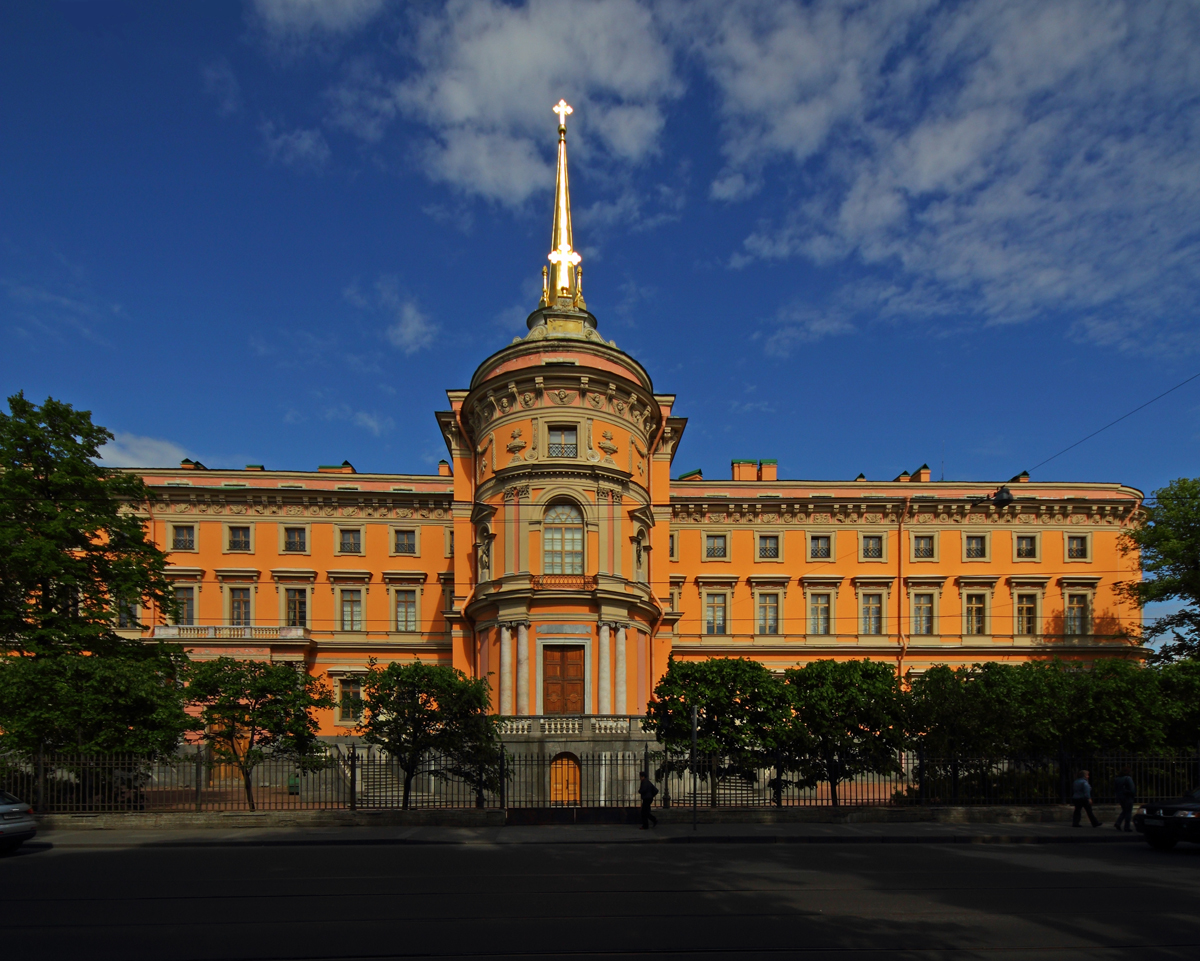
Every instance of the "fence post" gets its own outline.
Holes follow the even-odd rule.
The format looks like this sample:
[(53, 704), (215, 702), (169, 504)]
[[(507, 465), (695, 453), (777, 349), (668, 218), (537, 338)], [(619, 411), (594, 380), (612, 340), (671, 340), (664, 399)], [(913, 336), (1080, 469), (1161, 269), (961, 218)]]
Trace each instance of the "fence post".
[(503, 811), (507, 809), (507, 752), (502, 744), (500, 759), (500, 798), (499, 796), (500, 807)]
[(195, 764), (195, 809), (199, 813), (202, 809), (202, 788), (203, 766), (202, 746), (198, 743), (196, 747)]
[(349, 750), (349, 810), (353, 812), (357, 810), (357, 754), (356, 745), (352, 743)]
[(923, 744), (918, 749), (918, 770), (919, 790), (918, 799), (920, 804), (925, 804), (927, 800), (926, 767), (925, 751)]
[(44, 752), (44, 746), (39, 746), (37, 766), (37, 808), (39, 813), (46, 814), (45, 793), (45, 775)]

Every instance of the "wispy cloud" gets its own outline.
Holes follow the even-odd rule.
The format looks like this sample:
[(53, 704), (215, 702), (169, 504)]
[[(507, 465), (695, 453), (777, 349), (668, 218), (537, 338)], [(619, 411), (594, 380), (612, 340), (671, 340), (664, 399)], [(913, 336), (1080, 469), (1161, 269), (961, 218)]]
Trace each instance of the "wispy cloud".
[(356, 280), (343, 289), (343, 296), (346, 301), (357, 308), (370, 311), (378, 311), (390, 316), (392, 322), (384, 329), (384, 335), (391, 345), (409, 354), (431, 346), (437, 333), (437, 327), (420, 308), (416, 299), (402, 292), (398, 278), (392, 275), (381, 275), (376, 281), (370, 294), (364, 293)]
[(331, 41), (339, 40), (364, 28), (380, 15), (387, 5), (387, 0), (252, 0), (251, 19), (264, 33), (268, 41), (278, 52), (289, 55), (298, 55), (315, 47), (322, 48)]
[[(738, 262), (801, 257), (825, 264), (859, 260), (893, 279), (878, 287), (883, 312), (975, 316), (992, 323), (1019, 322), (1065, 310), (1077, 317), (1077, 336), (1137, 349), (1195, 349), (1194, 325), (1174, 320), (1199, 306), (1194, 280), (1200, 264), (1200, 118), (1193, 39), (1200, 34), (1200, 7), (1122, 2), (968, 3), (936, 7), (920, 0), (876, 5), (743, 3), (677, 7), (674, 23), (706, 65), (719, 90), (726, 166), (710, 186), (714, 198), (742, 200), (779, 175), (791, 199), (780, 214), (746, 237)], [(787, 345), (797, 334), (783, 331), (770, 343)]]
[(100, 448), (98, 462), (107, 467), (146, 468), (176, 467), (188, 454), (186, 449), (171, 441), (163, 439), (136, 435), (130, 433), (117, 431), (112, 441)]
[(229, 62), (223, 58), (202, 65), (201, 76), (205, 93), (215, 101), (219, 115), (225, 117), (232, 116), (240, 110), (242, 102), (240, 85)]
[(311, 172), (320, 172), (329, 161), (332, 153), (320, 129), (306, 129), (280, 130), (273, 121), (264, 121), (259, 128), (269, 159), (300, 171)]
[(329, 421), (345, 421), (350, 423), (354, 426), (365, 430), (378, 437), (394, 428), (396, 422), (389, 416), (380, 414), (372, 411), (356, 410), (345, 404), (342, 404), (325, 409), (324, 418)]
[(820, 309), (802, 303), (782, 308), (765, 331), (760, 331), (755, 335), (763, 341), (764, 349), (767, 354), (779, 357), (788, 357), (801, 345), (815, 342), (828, 337), (855, 333), (856, 327), (841, 307)]

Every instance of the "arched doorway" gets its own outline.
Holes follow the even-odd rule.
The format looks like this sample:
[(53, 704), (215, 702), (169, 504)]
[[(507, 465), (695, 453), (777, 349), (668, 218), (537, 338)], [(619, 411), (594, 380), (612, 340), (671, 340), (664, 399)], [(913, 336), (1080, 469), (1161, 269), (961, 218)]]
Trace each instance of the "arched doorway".
[(550, 801), (552, 806), (579, 806), (581, 802), (581, 767), (578, 757), (568, 752), (563, 752), (553, 757), (550, 767)]

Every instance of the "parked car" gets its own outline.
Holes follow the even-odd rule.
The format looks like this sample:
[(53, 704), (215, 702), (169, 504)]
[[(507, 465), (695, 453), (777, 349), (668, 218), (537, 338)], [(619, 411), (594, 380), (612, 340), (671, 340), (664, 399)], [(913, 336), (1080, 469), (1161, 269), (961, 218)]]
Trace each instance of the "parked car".
[(17, 849), (20, 845), (36, 835), (38, 825), (33, 816), (31, 806), (12, 795), (0, 790), (0, 855)]
[(1134, 816), (1134, 825), (1152, 847), (1159, 850), (1170, 850), (1179, 840), (1200, 843), (1200, 787), (1186, 794), (1180, 801), (1168, 802), (1154, 802), (1142, 806)]

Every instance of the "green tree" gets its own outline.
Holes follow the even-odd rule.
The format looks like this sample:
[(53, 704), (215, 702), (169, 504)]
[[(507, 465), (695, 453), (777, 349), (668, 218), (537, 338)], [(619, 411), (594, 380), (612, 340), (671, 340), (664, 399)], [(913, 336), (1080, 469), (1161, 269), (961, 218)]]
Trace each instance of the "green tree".
[(147, 538), (144, 521), (135, 511), (152, 500), (152, 493), (138, 476), (98, 466), (94, 460), (113, 434), (92, 422), (90, 414), (50, 398), (39, 408), (19, 393), (8, 398), (9, 413), (0, 412), (0, 648), (36, 657), (65, 653), (128, 654), (142, 644), (125, 640), (115, 632), (120, 602), (170, 604), (165, 555)]
[(184, 710), (184, 693), (180, 680), (186, 658), (174, 648), (151, 648), (151, 655), (139, 658), (72, 654), (42, 657), (0, 655), (0, 740), (5, 746), (30, 755), (42, 750), (49, 752), (130, 752), (148, 755), (168, 754), (174, 750), (184, 732), (195, 726)]
[(864, 660), (837, 661), (824, 659), (784, 672), (783, 690), (794, 719), (794, 729), (805, 731), (804, 748), (796, 751), (799, 783), (810, 786), (826, 780), (830, 785), (832, 804), (839, 805), (838, 785), (863, 773), (886, 773), (897, 769), (897, 753), (905, 741), (903, 697), (895, 671), (889, 664)]
[(768, 669), (758, 662), (743, 658), (711, 658), (701, 661), (684, 661), (671, 658), (648, 706), (646, 725), (669, 752), (682, 755), (691, 750), (691, 707), (697, 707), (697, 750), (704, 762), (699, 774), (708, 778), (712, 803), (715, 807), (719, 782), (733, 777), (753, 783), (759, 770), (772, 760), (773, 735), (783, 718), (779, 685)]
[(1180, 478), (1153, 492), (1143, 508), (1143, 521), (1124, 535), (1123, 548), (1127, 553), (1138, 552), (1143, 579), (1121, 583), (1120, 589), (1124, 595), (1140, 605), (1156, 602), (1182, 602), (1182, 607), (1176, 612), (1157, 619), (1144, 630), (1145, 640), (1170, 637), (1152, 657), (1163, 662), (1200, 656), (1200, 479)]
[(449, 665), (429, 665), (422, 662), (391, 663), (382, 668), (372, 659), (362, 685), (362, 715), (358, 728), (367, 743), (379, 745), (395, 758), (404, 773), (402, 808), (410, 807), (412, 781), (423, 764), (430, 763), (429, 773), (437, 778), (462, 777), (475, 787), (479, 804), (485, 789), (499, 789), (501, 747), (494, 717), (489, 716), (490, 694), (487, 679), (473, 679)]
[(1168, 664), (1159, 669), (1159, 684), (1166, 717), (1166, 742), (1171, 748), (1190, 749), (1200, 748), (1200, 659), (1187, 659)]
[(253, 770), (267, 758), (288, 758), (303, 767), (314, 764), (319, 759), (318, 725), (312, 713), (314, 709), (334, 707), (335, 701), (325, 682), (289, 664), (221, 658), (194, 663), (188, 671), (188, 700), (199, 707), (203, 738), (211, 745), (215, 759), (235, 766), (241, 774), (249, 810), (256, 810), (252, 779)]

